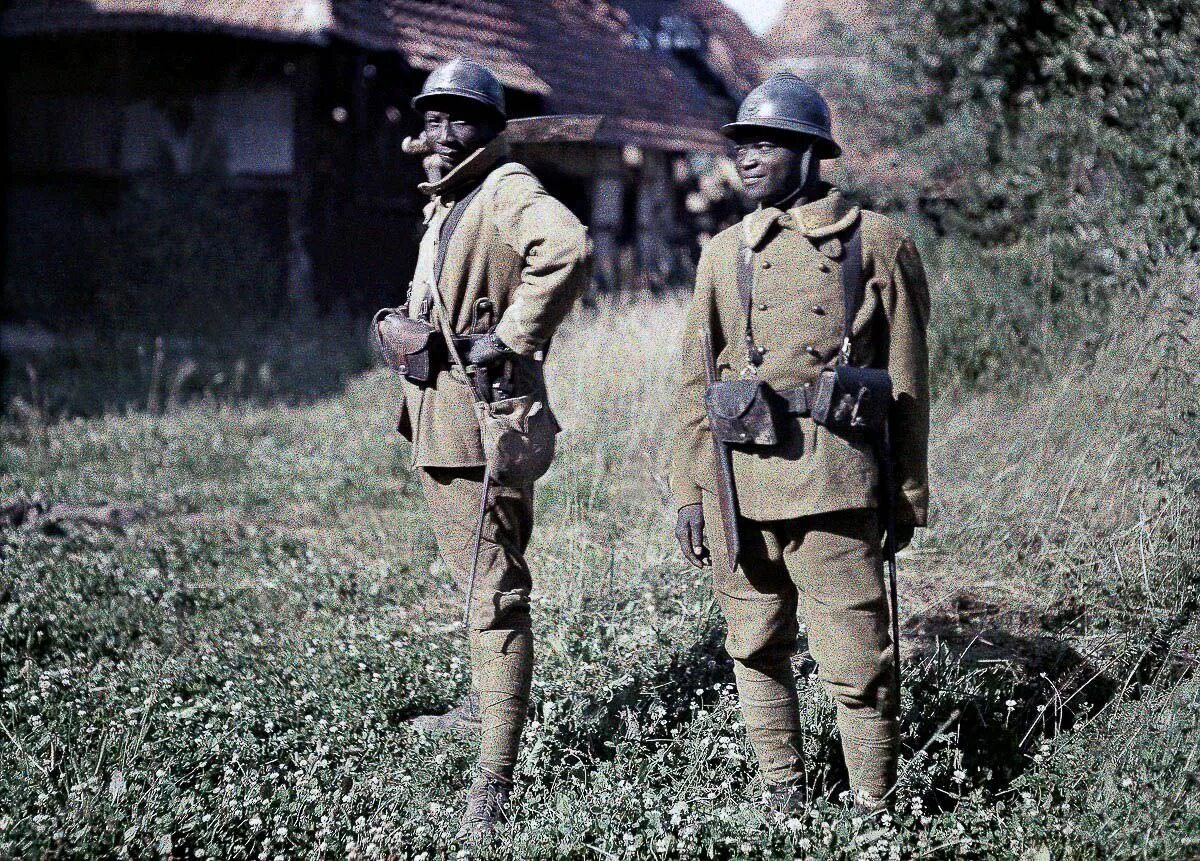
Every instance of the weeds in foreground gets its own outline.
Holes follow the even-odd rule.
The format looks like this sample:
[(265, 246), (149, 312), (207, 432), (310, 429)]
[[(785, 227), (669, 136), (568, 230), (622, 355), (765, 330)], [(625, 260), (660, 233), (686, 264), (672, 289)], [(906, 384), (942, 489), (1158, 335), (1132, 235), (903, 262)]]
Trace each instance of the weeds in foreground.
[[(913, 612), (907, 622), (905, 766), (892, 818), (858, 819), (841, 802), (842, 772), (830, 707), (808, 662), (798, 662), (812, 783), (821, 796), (806, 816), (778, 822), (765, 817), (733, 694), (720, 623), (705, 582), (675, 560), (663, 490), (668, 351), (660, 335), (678, 325), (678, 306), (629, 313), (617, 307), (575, 319), (550, 371), (556, 407), (566, 428), (560, 459), (539, 489), (534, 616), (539, 638), (534, 710), (520, 767), (519, 818), (482, 857), (1171, 858), (1200, 852), (1196, 754), (1200, 725), (1191, 591), (1195, 578), (1197, 404), (1186, 381), (1200, 366), (1169, 320), (1148, 370), (1158, 382), (1133, 399), (1125, 343), (1119, 339), (1062, 389), (1047, 388), (1015, 410), (982, 398), (939, 407), (947, 431), (933, 456), (939, 520), (903, 566)], [(421, 735), (405, 718), (455, 702), (469, 678), (454, 620), (459, 599), (441, 573), (404, 454), (389, 431), (394, 383), (378, 372), (354, 379), (339, 396), (297, 408), (200, 402), (161, 416), (136, 413), (26, 427), (4, 423), (0, 495), (153, 502), (151, 518), (120, 531), (78, 529), (56, 539), (31, 530), (0, 532), (0, 798), (0, 857), (445, 858), (462, 852), (453, 837), (473, 755), (470, 742)]]

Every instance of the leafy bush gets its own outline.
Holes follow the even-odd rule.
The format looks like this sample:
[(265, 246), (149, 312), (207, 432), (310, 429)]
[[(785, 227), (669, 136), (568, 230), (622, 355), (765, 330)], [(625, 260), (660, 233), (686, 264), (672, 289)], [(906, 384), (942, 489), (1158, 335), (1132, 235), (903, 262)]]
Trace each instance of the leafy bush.
[(955, 0), (916, 3), (900, 0), (888, 8), (897, 25), (871, 37), (840, 36), (868, 57), (866, 74), (845, 74), (829, 83), (849, 115), (854, 147), (893, 167), (858, 175), (857, 192), (881, 206), (923, 212), (951, 242), (952, 255), (941, 262), (954, 281), (949, 294), (964, 382), (988, 384), (1005, 375), (1040, 373), (1091, 353), (1113, 319), (1144, 303), (1162, 265), (1200, 252), (1200, 99), (1200, 8), (1184, 0), (1129, 4), (1110, 0), (1001, 0), (984, 4)]

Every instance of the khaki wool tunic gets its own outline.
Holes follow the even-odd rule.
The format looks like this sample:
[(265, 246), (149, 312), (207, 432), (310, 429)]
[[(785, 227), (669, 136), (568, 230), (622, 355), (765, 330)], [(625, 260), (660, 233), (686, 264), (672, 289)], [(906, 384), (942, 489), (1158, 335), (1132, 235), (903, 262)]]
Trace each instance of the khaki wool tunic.
[[(470, 333), (475, 302), (484, 297), (491, 299), (499, 319), (495, 334), (517, 354), (516, 378), (519, 391), (546, 399), (541, 364), (533, 357), (546, 346), (590, 278), (590, 243), (585, 228), (565, 206), (546, 192), (540, 182), (525, 166), (509, 161), (502, 139), (474, 153), (440, 181), (419, 186), (432, 199), (427, 210), (427, 233), (420, 246), (416, 273), (432, 273), (438, 245), (436, 231), (452, 204), (479, 185), (481, 189), (465, 210), (449, 242), (439, 286), (455, 334)], [(398, 424), (401, 433), (412, 442), (413, 467), (476, 467), (485, 465), (472, 389), (447, 367), (439, 372), (433, 384), (424, 388), (404, 383), (405, 396)], [(414, 303), (426, 285), (413, 284)]]
[[(715, 493), (715, 459), (703, 401), (707, 383), (700, 334), (710, 333), (721, 379), (737, 378), (745, 366), (745, 315), (736, 285), (736, 259), (743, 241), (754, 250), (752, 333), (765, 354), (757, 376), (779, 391), (814, 383), (821, 369), (833, 362), (841, 348), (844, 312), (840, 271), (844, 239), (860, 219), (865, 293), (852, 327), (852, 364), (888, 369), (897, 401), (892, 424), (897, 524), (925, 526), (928, 502), (927, 453), (929, 414), (926, 331), (930, 302), (924, 270), (913, 241), (888, 217), (849, 205), (837, 188), (823, 183), (817, 199), (784, 212), (771, 206), (751, 212), (742, 222), (718, 234), (705, 247), (698, 266), (696, 287), (682, 337), (682, 365), (675, 406), (678, 428), (670, 480), (677, 507), (701, 502), (701, 488)], [(876, 507), (880, 475), (875, 453), (865, 441), (834, 435), (805, 416), (789, 418), (795, 427), (778, 446), (765, 450), (734, 448), (732, 467), (742, 516), (756, 520), (781, 520), (839, 510)]]

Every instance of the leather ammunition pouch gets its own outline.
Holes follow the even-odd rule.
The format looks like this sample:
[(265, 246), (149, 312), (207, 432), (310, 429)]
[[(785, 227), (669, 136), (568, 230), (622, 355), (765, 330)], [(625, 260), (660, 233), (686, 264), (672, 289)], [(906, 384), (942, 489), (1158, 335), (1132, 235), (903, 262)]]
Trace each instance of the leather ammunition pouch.
[(705, 394), (705, 402), (711, 431), (716, 439), (725, 443), (741, 445), (772, 446), (779, 442), (777, 398), (768, 385), (758, 379), (742, 378), (717, 382), (709, 386)]
[(380, 309), (374, 316), (371, 326), (371, 340), (376, 350), (387, 365), (415, 385), (427, 386), (432, 383), (441, 367), (444, 359), (444, 345), (437, 336), (439, 330), (430, 323), (410, 317), (406, 307)]
[(882, 369), (857, 367), (849, 365), (840, 365), (821, 372), (813, 389), (811, 416), (816, 423), (841, 434), (858, 431), (873, 435), (883, 435), (893, 398), (893, 385), (889, 373)]
[(861, 304), (865, 287), (862, 277), (861, 225), (856, 225), (847, 239), (841, 272), (844, 312), (843, 347), (836, 365), (821, 371), (810, 393), (810, 408), (813, 421), (836, 433), (862, 432), (880, 439), (884, 437), (893, 400), (893, 382), (886, 369), (853, 366), (850, 361), (852, 325), (854, 316)]
[[(450, 366), (445, 341), (438, 337), (438, 327), (427, 320), (411, 318), (407, 305), (394, 308), (382, 308), (374, 315), (370, 329), (370, 338), (376, 350), (387, 365), (399, 373), (412, 384), (424, 387), (432, 385), (440, 371)], [(449, 242), (466, 208), (483, 187), (481, 183), (459, 200), (442, 223), (434, 266), (435, 284), (440, 281)], [(472, 341), (477, 335), (454, 336), (454, 341), (460, 352), (469, 352)]]

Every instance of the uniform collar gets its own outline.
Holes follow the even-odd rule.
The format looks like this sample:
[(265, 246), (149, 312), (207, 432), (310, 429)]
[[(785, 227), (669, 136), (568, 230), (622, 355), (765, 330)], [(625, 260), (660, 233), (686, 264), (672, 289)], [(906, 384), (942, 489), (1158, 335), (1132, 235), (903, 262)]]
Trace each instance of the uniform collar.
[(786, 212), (774, 207), (761, 207), (748, 214), (743, 221), (744, 240), (754, 250), (759, 252), (776, 223), (784, 229), (797, 230), (810, 239), (819, 244), (827, 238), (843, 232), (854, 224), (860, 216), (860, 207), (849, 205), (838, 187), (822, 182), (817, 188), (817, 197), (810, 202), (793, 207)]
[(419, 183), (418, 190), (432, 197), (453, 197), (458, 190), (471, 186), (481, 181), (495, 167), (509, 157), (509, 147), (504, 137), (497, 137), (486, 146), (477, 150), (438, 181)]

